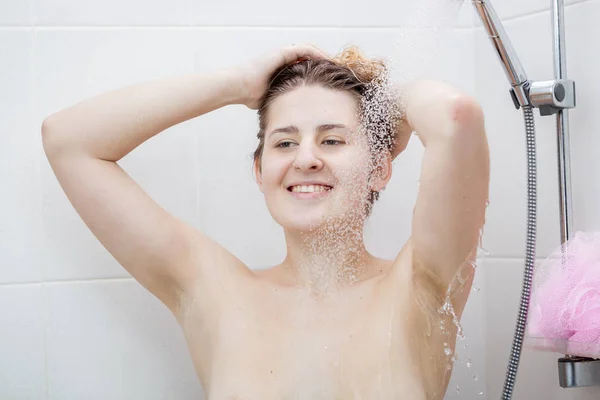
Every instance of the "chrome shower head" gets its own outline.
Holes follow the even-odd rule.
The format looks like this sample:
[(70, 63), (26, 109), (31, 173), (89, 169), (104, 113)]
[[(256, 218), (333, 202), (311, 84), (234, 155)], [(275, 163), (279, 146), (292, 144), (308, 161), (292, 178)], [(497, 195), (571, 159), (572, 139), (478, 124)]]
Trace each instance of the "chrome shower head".
[(522, 106), (530, 105), (527, 93), (528, 81), (527, 76), (521, 63), (518, 58), (504, 29), (499, 18), (489, 0), (472, 0), (472, 3), (476, 10), (486, 30), (500, 60), (503, 65), (506, 75), (513, 89), (511, 93), (515, 102)]

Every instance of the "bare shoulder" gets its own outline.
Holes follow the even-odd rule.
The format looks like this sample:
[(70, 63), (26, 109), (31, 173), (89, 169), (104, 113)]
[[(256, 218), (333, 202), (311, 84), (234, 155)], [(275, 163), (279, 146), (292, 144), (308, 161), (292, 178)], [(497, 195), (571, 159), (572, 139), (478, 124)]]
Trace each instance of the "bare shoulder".
[(197, 229), (193, 229), (190, 233), (192, 237), (190, 240), (193, 256), (191, 259), (193, 264), (189, 267), (199, 269), (200, 286), (211, 286), (217, 284), (222, 285), (233, 284), (257, 277), (255, 273), (241, 260), (230, 251), (215, 240), (209, 237)]
[(179, 294), (177, 309), (174, 313), (178, 319), (183, 320), (188, 319), (191, 308), (207, 316), (212, 313), (218, 312), (232, 299), (241, 295), (243, 289), (256, 280), (256, 275), (250, 268), (230, 251), (220, 244), (195, 228), (188, 229), (191, 256), (187, 257), (189, 263), (182, 268), (191, 271), (188, 275), (195, 278), (185, 285), (185, 290)]

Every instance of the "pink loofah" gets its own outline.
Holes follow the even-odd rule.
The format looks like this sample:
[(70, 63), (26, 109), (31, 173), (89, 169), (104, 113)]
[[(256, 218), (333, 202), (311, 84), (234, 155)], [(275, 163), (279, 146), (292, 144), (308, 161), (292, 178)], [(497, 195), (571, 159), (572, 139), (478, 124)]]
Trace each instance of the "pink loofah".
[(594, 233), (577, 232), (574, 237), (558, 249), (535, 270), (534, 279), (534, 286), (530, 303), (528, 329), (529, 343), (533, 347), (587, 357), (600, 357), (600, 232)]

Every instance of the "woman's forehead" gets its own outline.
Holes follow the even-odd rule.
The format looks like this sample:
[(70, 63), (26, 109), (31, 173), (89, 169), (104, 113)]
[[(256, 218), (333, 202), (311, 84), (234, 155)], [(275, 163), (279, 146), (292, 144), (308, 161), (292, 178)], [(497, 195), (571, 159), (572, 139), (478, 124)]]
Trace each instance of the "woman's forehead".
[(279, 96), (272, 103), (269, 112), (269, 126), (272, 130), (279, 126), (294, 125), (301, 129), (313, 129), (320, 125), (327, 124), (342, 124), (352, 128), (356, 125), (358, 118), (357, 100), (351, 93), (319, 87), (300, 87)]

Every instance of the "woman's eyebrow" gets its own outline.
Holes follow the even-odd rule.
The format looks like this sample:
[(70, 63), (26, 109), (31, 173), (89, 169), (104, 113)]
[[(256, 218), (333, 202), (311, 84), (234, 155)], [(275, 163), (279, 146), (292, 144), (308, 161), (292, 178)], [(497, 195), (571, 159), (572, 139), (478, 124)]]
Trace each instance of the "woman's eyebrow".
[[(266, 136), (270, 136), (273, 134), (281, 132), (282, 133), (295, 133), (295, 134), (299, 133), (298, 127), (294, 125), (291, 125), (283, 127), (274, 129)], [(347, 126), (343, 124), (322, 124), (317, 127), (317, 132), (322, 132), (337, 128), (347, 129)]]

